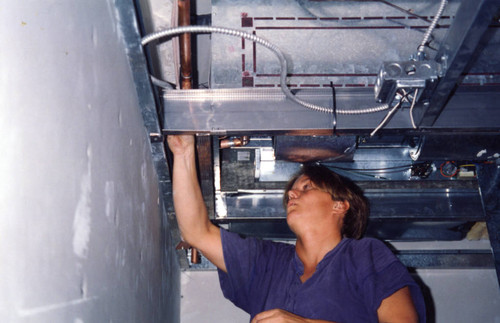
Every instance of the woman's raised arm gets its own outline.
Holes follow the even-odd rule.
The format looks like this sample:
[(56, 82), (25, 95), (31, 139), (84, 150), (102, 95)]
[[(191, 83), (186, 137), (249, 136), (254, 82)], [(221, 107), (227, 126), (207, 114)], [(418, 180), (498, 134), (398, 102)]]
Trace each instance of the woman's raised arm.
[(167, 138), (170, 149), (174, 156), (172, 177), (173, 185), (173, 200), (177, 219), (182, 236), (185, 241), (202, 252), (204, 256), (220, 269), (226, 271), (219, 228), (210, 222), (197, 177), (195, 157), (195, 138), (191, 135), (169, 135)]

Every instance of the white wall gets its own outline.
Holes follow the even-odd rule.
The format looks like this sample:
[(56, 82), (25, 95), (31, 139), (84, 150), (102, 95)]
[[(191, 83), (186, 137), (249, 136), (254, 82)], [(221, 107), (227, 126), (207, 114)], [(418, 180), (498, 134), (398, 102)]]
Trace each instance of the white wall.
[(181, 273), (181, 323), (203, 323), (207, 322), (228, 323), (248, 322), (250, 317), (247, 313), (233, 305), (231, 302), (224, 298), (219, 283), (217, 271), (186, 271)]
[(496, 323), (500, 322), (500, 292), (495, 269), (484, 269), (438, 270), (421, 269), (417, 271), (418, 276), (428, 289), (427, 291), (431, 296), (431, 300), (427, 299), (427, 306), (429, 311), (434, 312), (433, 320), (428, 322), (455, 322), (459, 323), (478, 322), (489, 322)]
[(151, 158), (149, 140), (145, 132), (115, 4), (114, 0), (41, 0), (2, 1), (0, 8), (0, 179), (0, 322), (177, 322), (179, 317), (179, 270), (173, 253), (165, 254), (158, 184)]
[[(500, 290), (495, 269), (417, 269), (414, 277), (421, 286), (426, 302), (429, 323), (454, 322), (458, 323), (483, 322), (500, 323)], [(186, 271), (181, 274), (181, 323), (210, 322), (226, 323), (248, 322), (249, 315), (224, 298), (219, 286), (218, 275), (215, 270), (207, 270), (203, 271)], [(458, 241), (391, 242), (392, 247), (400, 251), (409, 250), (487, 250), (492, 248), (488, 240), (469, 241), (465, 239)]]
[[(429, 309), (434, 312), (427, 322), (453, 322), (458, 323), (483, 322), (500, 323), (500, 291), (494, 269), (484, 270), (472, 269), (470, 270), (419, 270), (417, 274), (432, 296), (432, 300), (427, 300)], [(222, 323), (228, 323), (249, 322), (249, 315), (224, 298), (220, 289), (216, 271), (192, 271), (181, 273), (181, 323), (217, 322)]]

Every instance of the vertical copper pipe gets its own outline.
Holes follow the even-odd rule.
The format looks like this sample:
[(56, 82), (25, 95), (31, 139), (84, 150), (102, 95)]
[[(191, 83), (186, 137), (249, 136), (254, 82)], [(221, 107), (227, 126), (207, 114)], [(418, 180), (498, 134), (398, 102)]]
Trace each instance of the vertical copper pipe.
[[(181, 72), (181, 89), (192, 89), (192, 64), (191, 41), (191, 33), (186, 33), (179, 36), (180, 42)], [(190, 0), (178, 0), (178, 9), (179, 17), (178, 26), (190, 26)], [(191, 248), (191, 263), (196, 264), (200, 263), (200, 257), (196, 248)]]
[[(180, 36), (180, 45), (181, 67), (181, 89), (192, 89), (192, 68), (191, 37), (191, 33), (187, 33)], [(190, 0), (178, 0), (178, 7), (179, 17), (178, 26), (190, 26)]]

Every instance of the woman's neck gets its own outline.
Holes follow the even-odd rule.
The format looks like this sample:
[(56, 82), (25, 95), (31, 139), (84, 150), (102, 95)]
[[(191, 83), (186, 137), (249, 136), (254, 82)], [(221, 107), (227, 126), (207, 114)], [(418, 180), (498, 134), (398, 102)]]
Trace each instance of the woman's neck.
[(298, 236), (296, 244), (296, 252), (299, 258), (302, 262), (304, 266), (304, 273), (301, 278), (302, 282), (304, 282), (314, 274), (317, 266), (329, 251), (333, 250), (338, 245), (342, 239), (340, 233), (336, 234), (332, 234), (321, 237), (315, 236), (308, 237), (306, 236)]

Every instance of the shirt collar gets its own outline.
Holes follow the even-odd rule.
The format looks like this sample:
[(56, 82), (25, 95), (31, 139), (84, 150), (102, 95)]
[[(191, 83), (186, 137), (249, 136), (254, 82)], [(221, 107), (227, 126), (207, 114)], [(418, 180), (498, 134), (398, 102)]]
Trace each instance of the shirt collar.
[[(335, 255), (347, 241), (351, 239), (348, 238), (344, 238), (331, 250), (330, 250), (318, 264), (316, 268), (316, 270), (320, 268), (325, 264), (327, 260)], [(296, 273), (299, 277), (303, 275), (304, 271), (304, 266), (296, 251), (295, 250), (294, 257), (294, 262), (293, 260), (294, 268)]]

